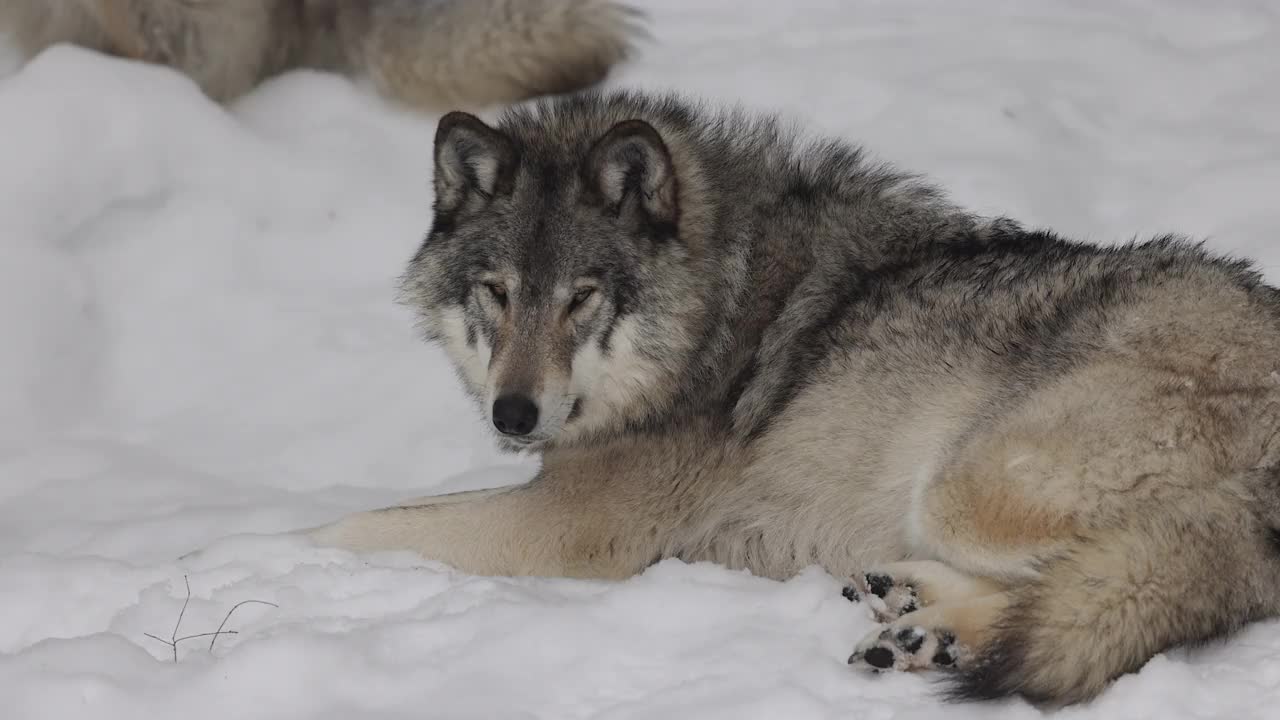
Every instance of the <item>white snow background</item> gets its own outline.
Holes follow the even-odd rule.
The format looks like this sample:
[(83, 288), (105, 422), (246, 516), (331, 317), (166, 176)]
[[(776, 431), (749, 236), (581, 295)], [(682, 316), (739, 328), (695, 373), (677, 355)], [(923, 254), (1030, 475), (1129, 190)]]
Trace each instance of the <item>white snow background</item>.
[[(865, 610), (840, 598), (841, 582), (814, 569), (782, 584), (719, 568), (667, 561), (624, 583), (470, 577), (405, 553), (362, 557), (272, 535), (413, 495), (517, 482), (531, 476), (533, 462), (498, 455), (440, 353), (417, 340), (408, 311), (393, 302), (394, 281), (430, 223), (430, 148), (435, 118), (399, 111), (341, 77), (299, 71), (272, 81), (224, 111), (176, 73), (60, 46), (0, 82), (0, 718), (278, 718), (1032, 718), (1041, 713), (1022, 701), (943, 707), (926, 675), (861, 676), (844, 665), (854, 642), (873, 626)], [(965, 204), (1102, 243), (1177, 230), (1259, 258), (1272, 281), (1280, 281), (1280, 13), (1276, 2), (1138, 1), (684, 2), (648, 2), (654, 39), (610, 84), (668, 87), (787, 114), (820, 130), (864, 142), (881, 157), (933, 176)], [(1170, 651), (1064, 718), (1278, 718), (1280, 695), (1280, 624), (1272, 620), (1205, 649)], [(206, 639), (180, 643), (178, 656), (145, 633), (170, 637), (188, 575), (192, 597), (181, 632), (210, 633), (240, 600), (274, 601), (239, 608), (211, 653)]]

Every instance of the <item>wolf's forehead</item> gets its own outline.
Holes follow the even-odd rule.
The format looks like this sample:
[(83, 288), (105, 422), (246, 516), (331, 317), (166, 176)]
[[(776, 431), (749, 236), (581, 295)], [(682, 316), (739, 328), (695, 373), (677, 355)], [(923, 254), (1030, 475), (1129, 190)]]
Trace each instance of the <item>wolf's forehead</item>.
[(591, 266), (608, 264), (612, 243), (600, 241), (609, 230), (602, 226), (599, 211), (584, 204), (582, 182), (572, 158), (522, 157), (513, 196), (484, 210), (470, 222), (461, 224), (451, 246), (453, 252), (462, 252), (463, 266), (454, 268), (470, 274), (487, 272), (521, 277), (540, 287), (562, 285), (592, 270)]
[(613, 123), (592, 117), (590, 121), (576, 122), (564, 122), (520, 123), (499, 128), (515, 140), (520, 147), (522, 156), (537, 161), (548, 161), (552, 163), (571, 163), (583, 159), (592, 145), (607, 132)]
[(553, 148), (543, 148), (537, 152), (525, 152), (520, 160), (517, 183), (519, 190), (528, 200), (541, 202), (544, 207), (556, 202), (572, 200), (580, 190), (580, 168), (581, 162), (576, 153), (567, 148)]
[(467, 254), (467, 271), (520, 277), (522, 285), (550, 286), (565, 282), (589, 256), (584, 245), (583, 233), (575, 230), (573, 220), (555, 204), (548, 203), (540, 206), (528, 204), (514, 212), (500, 227), (487, 228), (473, 237), (474, 245)]
[(593, 245), (582, 227), (576, 223), (569, 209), (558, 210), (550, 206), (527, 226), (523, 235), (523, 240), (515, 250), (515, 270), (533, 290), (537, 287), (550, 288), (571, 281), (575, 275), (582, 274), (584, 266), (592, 261), (593, 255), (589, 246)]

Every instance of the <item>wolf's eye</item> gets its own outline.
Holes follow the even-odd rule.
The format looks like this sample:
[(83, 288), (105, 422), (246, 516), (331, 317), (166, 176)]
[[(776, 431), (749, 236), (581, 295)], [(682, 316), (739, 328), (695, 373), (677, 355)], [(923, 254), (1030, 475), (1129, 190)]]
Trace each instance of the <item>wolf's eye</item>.
[(507, 303), (507, 293), (504, 286), (494, 283), (483, 283), (492, 297), (500, 306), (505, 308)]
[(571, 300), (568, 307), (569, 312), (574, 312), (594, 294), (596, 288), (590, 287), (585, 287), (576, 291)]

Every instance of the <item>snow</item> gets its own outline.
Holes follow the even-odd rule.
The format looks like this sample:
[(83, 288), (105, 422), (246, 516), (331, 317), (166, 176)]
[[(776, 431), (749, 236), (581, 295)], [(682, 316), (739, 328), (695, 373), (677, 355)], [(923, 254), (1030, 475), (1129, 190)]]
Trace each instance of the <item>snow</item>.
[[(354, 556), (278, 534), (413, 495), (521, 482), (533, 473), (532, 461), (497, 454), (439, 351), (417, 341), (408, 311), (393, 302), (394, 280), (428, 225), (431, 118), (395, 109), (346, 79), (302, 71), (273, 80), (224, 112), (175, 73), (59, 46), (0, 81), (0, 670), (3, 718), (868, 718), (1031, 718), (1041, 713), (1023, 702), (941, 707), (926, 675), (860, 676), (843, 661), (872, 623), (866, 610), (841, 599), (839, 581), (813, 569), (783, 584), (712, 566), (666, 561), (623, 583), (470, 577), (405, 553)], [(1215, 247), (1252, 254), (1280, 282), (1280, 8), (1267, 2), (1123, 1), (700, 2), (649, 2), (654, 38), (612, 84), (675, 88), (785, 114), (816, 128), (863, 141), (881, 157), (934, 176), (966, 204), (1102, 243), (1173, 230), (1210, 238)], [(1064, 718), (1272, 718), (1280, 695), (1280, 623), (1272, 620), (1205, 649), (1169, 651)], [(211, 633), (240, 600), (272, 601), (238, 608), (211, 652), (207, 638), (165, 646), (185, 599), (184, 575), (192, 591), (179, 634)]]

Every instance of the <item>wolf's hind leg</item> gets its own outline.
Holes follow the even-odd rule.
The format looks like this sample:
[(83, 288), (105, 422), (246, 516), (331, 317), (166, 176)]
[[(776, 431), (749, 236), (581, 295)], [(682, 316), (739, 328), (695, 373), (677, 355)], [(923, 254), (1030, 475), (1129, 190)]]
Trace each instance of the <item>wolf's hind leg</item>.
[(990, 595), (1001, 591), (1003, 586), (989, 579), (966, 574), (937, 561), (906, 561), (880, 565), (864, 573), (855, 574), (842, 594), (852, 601), (865, 601), (880, 622), (890, 622), (921, 607)]

